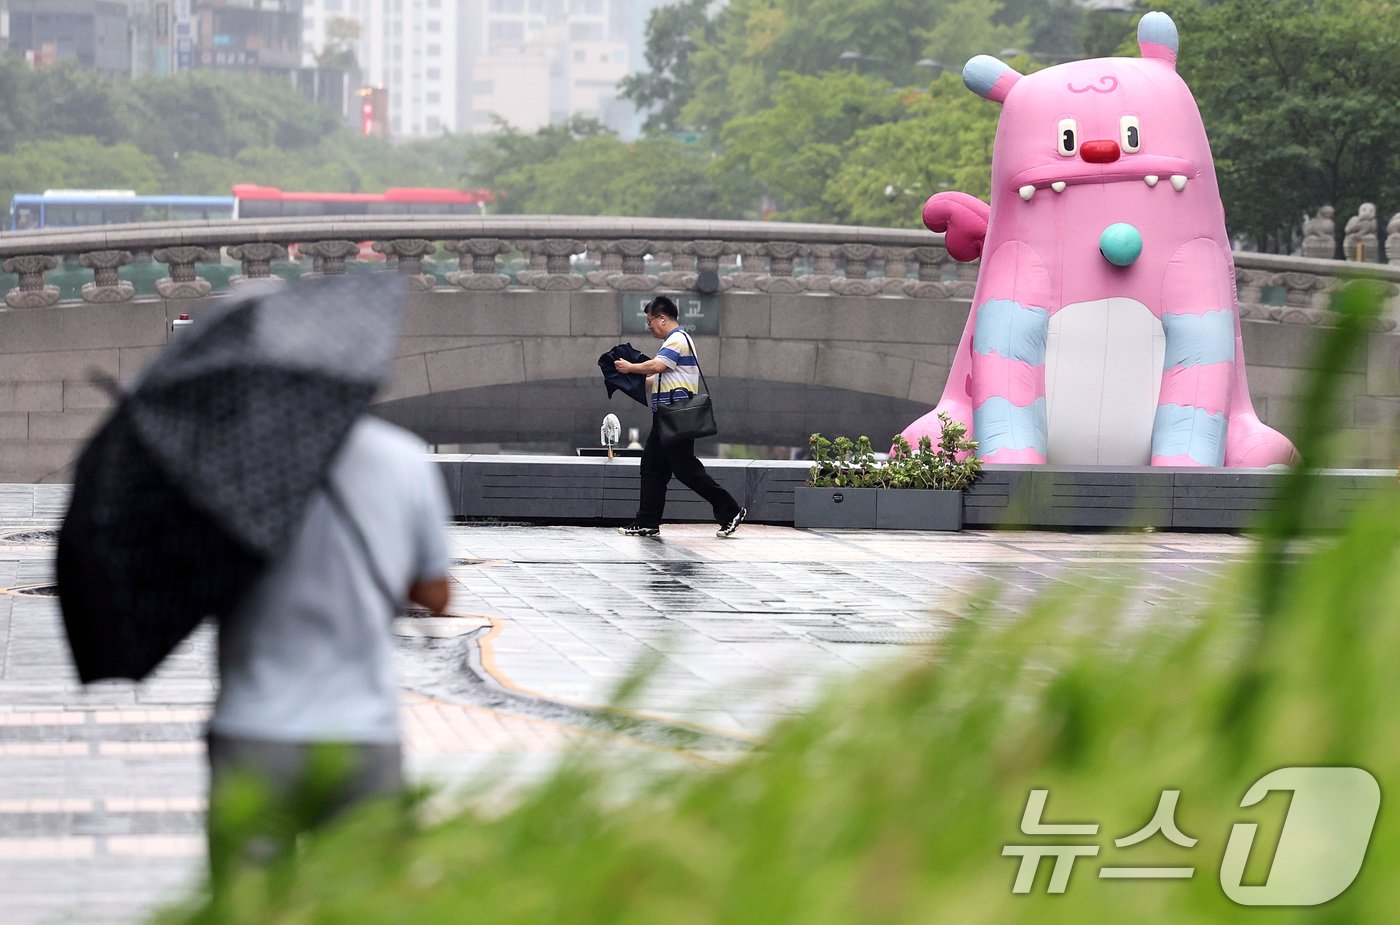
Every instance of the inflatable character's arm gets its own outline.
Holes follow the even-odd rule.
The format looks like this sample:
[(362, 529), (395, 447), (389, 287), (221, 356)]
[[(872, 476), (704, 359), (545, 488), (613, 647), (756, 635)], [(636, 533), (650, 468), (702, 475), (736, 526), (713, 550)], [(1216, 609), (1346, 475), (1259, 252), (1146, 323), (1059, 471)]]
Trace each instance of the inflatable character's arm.
[(942, 192), (930, 197), (923, 207), (923, 223), (932, 231), (945, 234), (945, 247), (953, 258), (961, 262), (977, 260), (981, 255), (989, 221), (990, 208), (988, 204), (970, 195), (957, 192)]

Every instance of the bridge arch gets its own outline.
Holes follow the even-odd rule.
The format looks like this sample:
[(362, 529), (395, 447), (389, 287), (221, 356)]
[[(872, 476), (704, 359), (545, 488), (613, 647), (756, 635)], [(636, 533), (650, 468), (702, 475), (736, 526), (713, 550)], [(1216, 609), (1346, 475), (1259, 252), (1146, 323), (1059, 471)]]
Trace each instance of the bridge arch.
[[(0, 266), (14, 280), (0, 313), (0, 482), (63, 478), (78, 448), (106, 413), (111, 401), (91, 377), (131, 378), (164, 344), (176, 314), (200, 315), (226, 296), (196, 272), (213, 261), (239, 265), (243, 279), (266, 277), (279, 267), (331, 274), (365, 269), (362, 242), (369, 242), (414, 288), (392, 382), (378, 408), (438, 444), (533, 443), (554, 449), (595, 443), (599, 418), (610, 410), (644, 431), (648, 415), (625, 398), (604, 399), (596, 357), (623, 339), (646, 351), (653, 342), (628, 320), (647, 293), (667, 289), (704, 308), (694, 330), (727, 442), (801, 446), (811, 432), (868, 434), (879, 443), (937, 402), (968, 312), (977, 266), (951, 263), (938, 236), (914, 231), (771, 223), (497, 216), (450, 219), (182, 223), (0, 235)], [(1351, 263), (1237, 253), (1241, 317), (1252, 392), (1263, 420), (1288, 429), (1320, 329), (1330, 322), (1325, 295)], [(1400, 342), (1392, 314), (1341, 374), (1346, 402), (1340, 436), (1345, 464), (1392, 466), (1400, 455)], [(61, 288), (46, 276), (74, 257), (91, 281)], [(168, 270), (148, 295), (122, 275), (139, 265), (148, 278), (162, 263)], [(1400, 268), (1370, 267), (1370, 274), (1400, 284)], [(706, 271), (718, 271), (719, 291), (699, 293)]]

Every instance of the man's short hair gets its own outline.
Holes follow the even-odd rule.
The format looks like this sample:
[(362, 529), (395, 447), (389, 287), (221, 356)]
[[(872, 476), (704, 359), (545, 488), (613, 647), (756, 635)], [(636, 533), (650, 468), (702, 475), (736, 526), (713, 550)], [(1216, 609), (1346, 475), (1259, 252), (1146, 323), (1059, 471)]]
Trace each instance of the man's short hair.
[(658, 295), (649, 301), (644, 307), (644, 311), (648, 316), (657, 315), (664, 315), (674, 320), (678, 319), (678, 307), (672, 299), (664, 295)]

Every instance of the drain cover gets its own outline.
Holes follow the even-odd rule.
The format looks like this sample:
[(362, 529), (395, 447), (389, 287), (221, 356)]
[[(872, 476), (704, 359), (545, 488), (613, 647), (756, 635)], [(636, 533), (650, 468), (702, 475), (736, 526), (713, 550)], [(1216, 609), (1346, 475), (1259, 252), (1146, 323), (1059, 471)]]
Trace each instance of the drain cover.
[(873, 630), (869, 631), (821, 630), (810, 633), (811, 637), (818, 640), (835, 643), (858, 644), (911, 645), (929, 645), (937, 643), (942, 637), (940, 633), (928, 631)]
[(37, 529), (7, 533), (0, 537), (0, 542), (21, 545), (52, 545), (57, 543), (59, 531), (55, 529)]
[(40, 586), (33, 586), (8, 589), (11, 593), (23, 595), (35, 596), (56, 597), (58, 594), (58, 589), (56, 585), (44, 585)]

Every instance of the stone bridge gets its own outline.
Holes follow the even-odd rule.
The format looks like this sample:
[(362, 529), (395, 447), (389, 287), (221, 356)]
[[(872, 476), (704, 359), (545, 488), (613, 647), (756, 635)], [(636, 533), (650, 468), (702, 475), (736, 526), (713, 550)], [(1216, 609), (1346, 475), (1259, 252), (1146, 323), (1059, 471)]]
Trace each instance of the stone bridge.
[[(0, 235), (0, 266), (11, 275), (0, 320), (0, 481), (63, 480), (77, 450), (112, 405), (98, 378), (129, 381), (169, 339), (171, 320), (185, 312), (195, 319), (249, 281), (267, 277), (393, 270), (406, 276), (412, 291), (394, 377), (377, 410), (446, 450), (500, 444), (558, 453), (596, 444), (600, 419), (610, 410), (645, 435), (649, 414), (622, 395), (607, 401), (595, 361), (623, 339), (648, 352), (655, 345), (640, 324), (639, 306), (654, 291), (678, 292), (717, 403), (724, 442), (776, 448), (804, 445), (810, 432), (868, 434), (881, 443), (937, 401), (967, 315), (978, 268), (950, 261), (939, 237), (926, 232), (799, 224), (493, 216), (422, 220), (306, 220), (144, 225)], [(1288, 432), (1322, 327), (1330, 322), (1326, 295), (1352, 263), (1240, 253), (1236, 257), (1249, 379), (1260, 417)], [(1391, 467), (1400, 461), (1400, 339), (1391, 313), (1342, 373), (1346, 397), (1337, 434), (1342, 463), (1362, 467)], [(1366, 272), (1400, 284), (1400, 268), (1371, 267)]]

